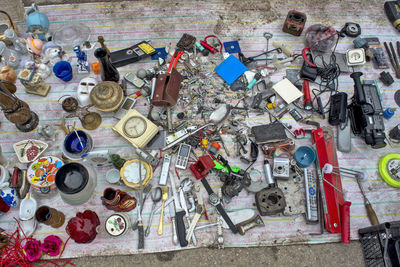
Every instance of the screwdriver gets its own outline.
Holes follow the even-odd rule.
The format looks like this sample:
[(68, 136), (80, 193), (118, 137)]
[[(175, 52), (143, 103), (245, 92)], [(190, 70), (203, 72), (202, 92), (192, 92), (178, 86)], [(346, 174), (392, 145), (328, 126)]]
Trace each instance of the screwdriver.
[(359, 180), (360, 179), (356, 179), (357, 182), (364, 200), (364, 204), (367, 211), (367, 215), (372, 225), (378, 225), (379, 223), (378, 217), (377, 216), (371, 204), (367, 198), (366, 197), (365, 193)]

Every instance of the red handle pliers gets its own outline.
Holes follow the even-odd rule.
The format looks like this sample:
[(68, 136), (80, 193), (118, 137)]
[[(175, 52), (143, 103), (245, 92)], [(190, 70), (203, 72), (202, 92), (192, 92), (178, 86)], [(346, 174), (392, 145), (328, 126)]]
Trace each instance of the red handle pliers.
[(180, 58), (184, 53), (184, 51), (180, 50), (176, 50), (174, 54), (171, 59), (171, 61), (168, 68), (167, 73), (171, 73), (169, 72), (172, 71), (172, 68), (175, 68)]

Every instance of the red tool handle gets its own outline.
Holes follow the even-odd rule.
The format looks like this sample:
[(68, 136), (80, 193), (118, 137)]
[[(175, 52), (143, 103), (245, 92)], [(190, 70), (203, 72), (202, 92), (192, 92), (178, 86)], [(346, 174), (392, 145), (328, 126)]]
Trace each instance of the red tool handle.
[(307, 110), (311, 110), (312, 108), (312, 101), (310, 91), (309, 85), (309, 81), (307, 80), (303, 80), (303, 86), (304, 102), (303, 104), (305, 109)]
[(180, 58), (184, 53), (183, 51), (178, 51), (172, 56), (171, 61), (168, 68), (167, 73), (171, 73), (169, 72), (173, 69), (171, 68), (175, 68)]
[(344, 243), (350, 243), (350, 210), (351, 202), (347, 201), (345, 201), (342, 207), (341, 212), (341, 223), (342, 227), (341, 238), (341, 242)]

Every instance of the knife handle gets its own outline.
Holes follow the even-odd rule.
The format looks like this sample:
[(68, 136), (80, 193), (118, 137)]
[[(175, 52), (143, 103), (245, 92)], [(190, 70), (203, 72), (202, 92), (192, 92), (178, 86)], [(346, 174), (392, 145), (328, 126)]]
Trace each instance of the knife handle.
[(176, 212), (176, 226), (179, 242), (181, 247), (185, 247), (188, 245), (188, 241), (186, 239), (186, 228), (184, 222), (185, 211), (181, 210), (183, 211)]
[(230, 218), (224, 209), (221, 204), (217, 204), (216, 207), (220, 214), (223, 218), (229, 227), (231, 231), (235, 234), (239, 231), (238, 230), (236, 226), (235, 226)]
[(138, 250), (143, 250), (144, 248), (144, 230), (143, 223), (141, 222), (139, 222), (138, 227), (139, 240), (138, 243)]

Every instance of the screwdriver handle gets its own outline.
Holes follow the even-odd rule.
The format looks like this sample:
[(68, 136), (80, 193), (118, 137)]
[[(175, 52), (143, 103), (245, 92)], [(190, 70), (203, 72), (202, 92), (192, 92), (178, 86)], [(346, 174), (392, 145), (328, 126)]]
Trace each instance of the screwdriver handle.
[(341, 242), (344, 243), (350, 243), (350, 210), (351, 202), (347, 201), (345, 201), (342, 207), (341, 212)]
[(378, 217), (377, 216), (375, 212), (370, 203), (366, 203), (365, 206), (367, 211), (367, 215), (372, 225), (378, 225), (379, 223)]

